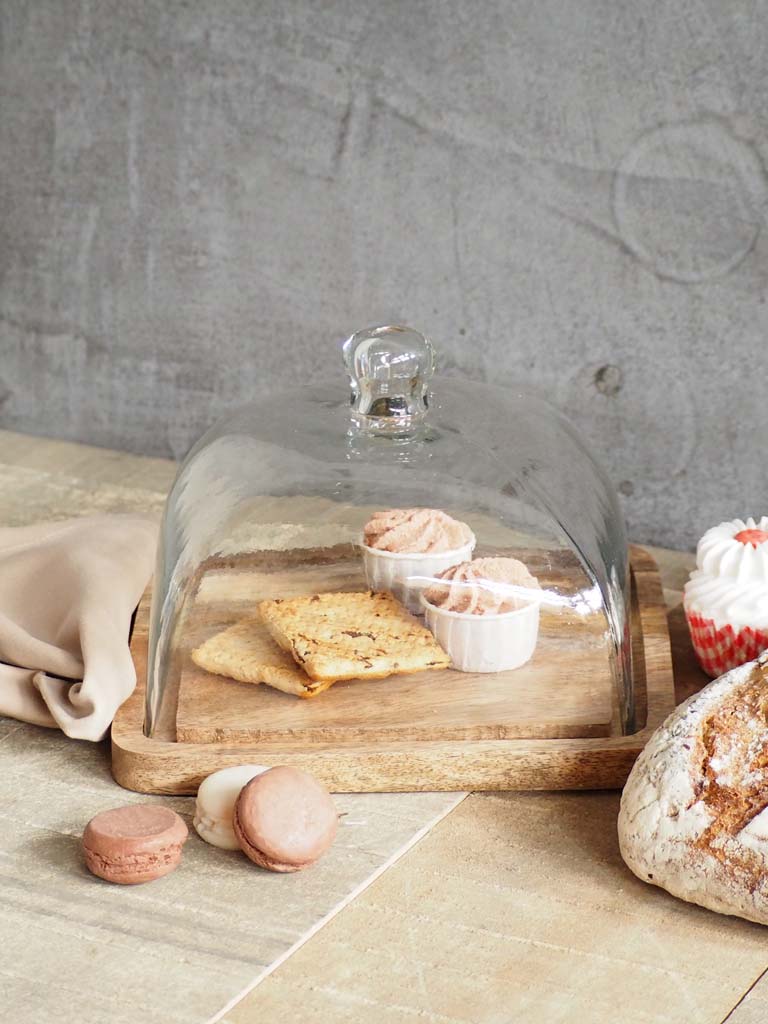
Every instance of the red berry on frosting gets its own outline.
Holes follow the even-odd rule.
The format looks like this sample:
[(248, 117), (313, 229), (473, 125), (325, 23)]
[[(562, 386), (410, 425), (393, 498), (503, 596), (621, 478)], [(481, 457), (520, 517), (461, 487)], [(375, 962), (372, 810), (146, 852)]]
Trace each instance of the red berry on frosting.
[(734, 535), (734, 540), (741, 542), (743, 544), (750, 544), (755, 548), (768, 540), (768, 531), (753, 528), (751, 529), (745, 529), (739, 532)]

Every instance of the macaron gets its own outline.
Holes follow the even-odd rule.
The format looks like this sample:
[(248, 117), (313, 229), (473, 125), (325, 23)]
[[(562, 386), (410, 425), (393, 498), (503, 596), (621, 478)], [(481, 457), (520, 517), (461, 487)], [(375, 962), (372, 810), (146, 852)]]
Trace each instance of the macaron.
[(204, 780), (198, 790), (193, 824), (200, 837), (209, 844), (225, 850), (239, 850), (240, 846), (232, 825), (235, 803), (243, 787), (254, 777), (269, 769), (263, 766), (249, 764), (226, 768), (213, 773)]
[(183, 845), (188, 836), (188, 829), (182, 818), (171, 809), (157, 804), (137, 804), (111, 809), (98, 814), (87, 824), (83, 837), (83, 846), (87, 868), (94, 874), (107, 881), (129, 885), (151, 881), (171, 872), (180, 864)]
[(240, 792), (234, 808), (233, 827), (241, 848), (251, 861), (259, 866), (275, 872), (296, 872), (312, 865), (327, 851), (336, 836), (338, 825), (338, 812), (327, 790), (312, 776), (296, 768), (280, 765), (253, 778)]

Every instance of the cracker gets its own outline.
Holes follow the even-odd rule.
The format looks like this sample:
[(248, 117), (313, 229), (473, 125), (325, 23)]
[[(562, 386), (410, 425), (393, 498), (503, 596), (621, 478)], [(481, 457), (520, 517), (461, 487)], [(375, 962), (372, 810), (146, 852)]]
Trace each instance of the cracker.
[(331, 685), (333, 679), (318, 683), (312, 680), (298, 667), (292, 657), (281, 649), (272, 639), (261, 620), (253, 618), (242, 621), (210, 638), (191, 653), (193, 662), (206, 671), (245, 683), (259, 684), (263, 683), (283, 692), (305, 698), (313, 697)]
[(348, 679), (384, 678), (390, 675), (449, 667), (450, 660), (428, 629), (420, 623), (389, 593), (328, 593), (298, 598), (269, 600), (260, 603), (259, 610), (270, 634), (283, 650), (289, 652), (310, 678), (320, 681)]

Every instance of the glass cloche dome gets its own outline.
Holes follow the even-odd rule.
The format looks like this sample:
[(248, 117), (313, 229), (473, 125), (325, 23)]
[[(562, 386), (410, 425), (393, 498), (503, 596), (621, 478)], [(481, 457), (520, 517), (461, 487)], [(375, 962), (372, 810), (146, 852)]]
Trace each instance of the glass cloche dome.
[(353, 736), (371, 745), (436, 740), (617, 735), (634, 731), (627, 544), (618, 501), (610, 483), (569, 421), (549, 404), (518, 392), (435, 374), (434, 350), (427, 338), (407, 326), (379, 326), (354, 333), (343, 345), (343, 361), (351, 387), (345, 386), (342, 364), (329, 384), (301, 386), (256, 401), (226, 416), (200, 439), (182, 465), (165, 507), (152, 603), (144, 728), (149, 737), (163, 724), (173, 720), (179, 740), (229, 743), (334, 744)]

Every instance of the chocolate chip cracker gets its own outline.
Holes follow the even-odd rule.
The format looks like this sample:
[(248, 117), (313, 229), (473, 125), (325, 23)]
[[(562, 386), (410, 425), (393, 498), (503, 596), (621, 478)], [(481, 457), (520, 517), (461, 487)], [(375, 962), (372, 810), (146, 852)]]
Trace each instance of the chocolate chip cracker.
[(370, 679), (449, 666), (450, 660), (429, 631), (410, 614), (388, 593), (329, 593), (297, 598), (268, 600), (260, 603), (259, 611), (271, 635), (284, 652), (288, 652), (312, 680), (324, 682), (346, 679)]

